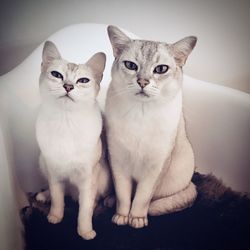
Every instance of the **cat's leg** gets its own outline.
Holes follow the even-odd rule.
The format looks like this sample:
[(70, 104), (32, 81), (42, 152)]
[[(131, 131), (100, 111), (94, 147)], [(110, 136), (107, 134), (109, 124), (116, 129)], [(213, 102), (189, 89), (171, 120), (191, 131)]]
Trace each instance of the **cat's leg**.
[(171, 156), (171, 163), (169, 167), (165, 173), (157, 191), (154, 193), (163, 198), (154, 200), (150, 203), (149, 210), (149, 215), (158, 215), (170, 213), (182, 210), (192, 205), (197, 195), (196, 187), (191, 181), (192, 176), (194, 171), (194, 156), (192, 148), (189, 142), (186, 137), (183, 117), (182, 117), (179, 131), (176, 138), (176, 144)]
[[(39, 159), (39, 166), (41, 171), (45, 177), (45, 178), (49, 180), (49, 179), (51, 175), (52, 174), (48, 171), (48, 167), (46, 163), (45, 159), (42, 154), (40, 154)], [(47, 202), (51, 200), (49, 187), (47, 190), (43, 191), (38, 193), (35, 198), (36, 198), (36, 200), (43, 203)]]
[(96, 187), (93, 184), (93, 178), (91, 174), (83, 178), (79, 178), (77, 182), (77, 184), (79, 192), (79, 204), (78, 225), (78, 234), (83, 238), (87, 240), (90, 240), (96, 237), (96, 232), (93, 230), (92, 223), (93, 212), (95, 204)]
[(113, 216), (112, 218), (112, 222), (118, 225), (124, 225), (128, 224), (128, 218), (131, 205), (132, 184), (132, 181), (130, 177), (125, 175), (122, 170), (121, 170), (117, 168), (113, 170), (114, 182), (115, 189), (116, 195), (116, 212)]
[(49, 187), (51, 199), (51, 205), (49, 213), (47, 217), (49, 222), (54, 224), (58, 223), (62, 220), (64, 212), (64, 184), (60, 181), (54, 178), (49, 178)]
[(150, 203), (148, 213), (152, 216), (156, 216), (160, 215), (179, 211), (191, 206), (196, 198), (197, 197), (197, 193), (195, 185), (191, 182), (190, 183), (184, 190), (183, 190), (170, 196), (155, 200)]
[(129, 215), (129, 225), (135, 228), (141, 228), (148, 225), (148, 219), (147, 217), (149, 205), (152, 198), (156, 183), (161, 170), (159, 167), (152, 167), (151, 170), (153, 170), (148, 175), (143, 177), (142, 179), (138, 181), (135, 194)]

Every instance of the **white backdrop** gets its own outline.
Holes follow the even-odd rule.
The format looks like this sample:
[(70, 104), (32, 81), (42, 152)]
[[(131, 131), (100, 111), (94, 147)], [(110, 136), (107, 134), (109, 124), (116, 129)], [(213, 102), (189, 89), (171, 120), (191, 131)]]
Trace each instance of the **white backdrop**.
[(87, 22), (113, 24), (129, 30), (142, 38), (172, 42), (188, 35), (197, 35), (199, 40), (196, 47), (189, 59), (184, 71), (189, 75), (199, 79), (224, 85), (250, 92), (250, 75), (249, 71), (250, 65), (249, 55), (250, 49), (250, 36), (249, 29), (250, 17), (249, 13), (250, 1), (246, 0), (153, 0), (73, 0), (45, 0), (41, 1), (23, 0), (2, 0), (0, 8), (0, 74), (4, 73), (17, 65), (27, 56), (44, 40), (56, 31), (71, 24)]

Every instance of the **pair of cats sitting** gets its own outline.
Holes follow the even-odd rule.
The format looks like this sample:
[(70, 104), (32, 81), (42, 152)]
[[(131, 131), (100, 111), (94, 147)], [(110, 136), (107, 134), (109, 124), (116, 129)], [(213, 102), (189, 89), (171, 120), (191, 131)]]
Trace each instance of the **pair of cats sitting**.
[[(52, 223), (58, 223), (63, 219), (64, 207), (65, 179), (77, 188), (77, 197), (79, 202), (78, 231), (79, 235), (85, 239), (92, 239), (97, 235), (92, 226), (92, 218), (94, 209), (100, 199), (106, 197), (106, 204), (116, 199), (116, 212), (111, 220), (118, 225), (129, 225), (135, 228), (141, 228), (148, 225), (148, 215), (160, 215), (181, 210), (191, 205), (195, 199), (197, 194), (195, 186), (191, 181), (194, 170), (194, 158), (192, 149), (186, 135), (185, 126), (182, 110), (182, 68), (188, 56), (196, 44), (196, 37), (187, 37), (173, 44), (141, 40), (132, 40), (116, 27), (108, 26), (108, 33), (113, 49), (115, 59), (112, 68), (112, 79), (107, 93), (104, 120), (104, 125), (107, 138), (109, 165), (105, 159), (101, 136), (103, 125), (101, 112), (96, 99), (99, 91), (106, 60), (105, 53), (98, 53), (94, 55), (84, 64), (77, 65), (62, 59), (59, 52), (54, 44), (48, 41), (44, 44), (40, 80), (40, 91), (42, 98), (42, 103), (37, 120), (36, 127), (37, 140), (41, 151), (39, 162), (41, 170), (48, 180), (51, 205), (47, 220)], [(38, 201), (47, 199), (45, 192), (37, 195)], [(114, 185), (115, 198), (110, 196)]]

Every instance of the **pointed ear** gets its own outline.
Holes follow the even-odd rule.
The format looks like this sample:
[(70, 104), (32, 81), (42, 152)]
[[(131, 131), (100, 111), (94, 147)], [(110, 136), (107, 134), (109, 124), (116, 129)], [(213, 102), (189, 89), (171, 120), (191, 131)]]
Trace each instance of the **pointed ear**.
[(127, 45), (131, 40), (128, 36), (127, 36), (120, 30), (117, 27), (113, 26), (108, 26), (108, 33), (111, 44), (112, 44), (114, 57), (116, 58), (121, 55), (122, 52)]
[(56, 46), (53, 42), (49, 41), (46, 41), (43, 48), (42, 56), (43, 64), (47, 65), (48, 64), (54, 60), (57, 59), (61, 59), (61, 56)]
[(91, 68), (93, 72), (98, 84), (101, 82), (103, 76), (103, 72), (105, 68), (106, 59), (106, 55), (104, 53), (100, 52), (95, 54), (87, 61), (86, 65)]
[(175, 43), (170, 45), (170, 46), (172, 50), (177, 64), (182, 67), (185, 63), (187, 59), (187, 58), (195, 46), (197, 41), (197, 38), (193, 36), (189, 36)]

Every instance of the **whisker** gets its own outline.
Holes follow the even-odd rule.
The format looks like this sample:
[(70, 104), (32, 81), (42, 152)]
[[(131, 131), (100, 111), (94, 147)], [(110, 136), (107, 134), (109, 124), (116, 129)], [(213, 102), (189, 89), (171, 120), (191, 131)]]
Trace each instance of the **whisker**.
[(117, 91), (112, 91), (111, 94), (110, 98), (114, 98), (125, 94), (133, 92), (131, 91), (135, 89), (130, 87), (127, 87), (127, 88)]
[(147, 91), (154, 93), (158, 93), (161, 92), (157, 89), (150, 89)]
[(55, 93), (64, 93), (65, 91), (61, 89), (49, 89), (50, 92)]
[(160, 90), (159, 89), (157, 86), (151, 86), (152, 89)]
[(149, 95), (155, 96), (159, 95), (160, 92), (158, 88), (153, 86), (151, 86), (147, 91), (147, 93), (151, 94)]

